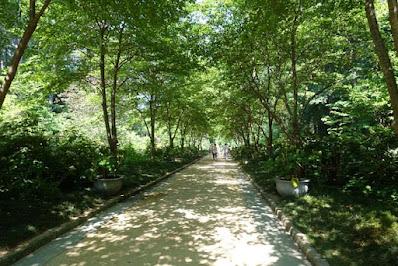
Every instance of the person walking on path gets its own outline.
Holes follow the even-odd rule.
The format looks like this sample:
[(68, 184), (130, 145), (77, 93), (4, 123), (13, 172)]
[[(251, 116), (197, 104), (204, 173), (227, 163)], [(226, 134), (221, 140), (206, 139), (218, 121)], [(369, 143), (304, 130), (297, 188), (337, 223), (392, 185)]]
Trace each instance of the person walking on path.
[(217, 149), (218, 151), (216, 143), (213, 143), (211, 146), (211, 151), (213, 159), (214, 160), (218, 159), (217, 158)]
[(227, 159), (229, 155), (230, 149), (227, 143), (225, 143), (223, 149), (223, 153), (225, 161)]

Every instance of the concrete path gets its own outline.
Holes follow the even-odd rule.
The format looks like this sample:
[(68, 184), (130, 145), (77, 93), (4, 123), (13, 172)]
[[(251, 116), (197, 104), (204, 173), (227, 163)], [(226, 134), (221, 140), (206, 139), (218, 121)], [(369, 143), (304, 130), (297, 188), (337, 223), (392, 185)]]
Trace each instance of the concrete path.
[(271, 210), (261, 198), (249, 181), (243, 178), (236, 163), (229, 161), (215, 161), (205, 158), (174, 176), (146, 193), (132, 198), (114, 207), (80, 227), (43, 247), (20, 261), (15, 265), (55, 265), (59, 266), (114, 265), (163, 266), (194, 265), (213, 265), (220, 266), (247, 265), (251, 266), (258, 265), (310, 265), (296, 247), (290, 238), (279, 225)]

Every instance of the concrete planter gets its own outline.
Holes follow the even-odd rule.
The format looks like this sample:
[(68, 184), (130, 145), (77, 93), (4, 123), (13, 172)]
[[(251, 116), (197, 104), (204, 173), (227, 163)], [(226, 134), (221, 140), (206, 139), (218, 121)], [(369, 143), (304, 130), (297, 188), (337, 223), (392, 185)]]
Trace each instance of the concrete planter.
[(102, 194), (107, 196), (116, 194), (122, 188), (123, 180), (123, 176), (119, 176), (117, 177), (104, 179), (106, 178), (99, 178), (95, 181), (94, 185), (94, 189), (98, 192)]
[(309, 184), (310, 180), (308, 179), (299, 180), (299, 186), (296, 188), (293, 187), (291, 181), (278, 178), (275, 179), (277, 193), (278, 192), (282, 197), (298, 197), (307, 194), (309, 188)]

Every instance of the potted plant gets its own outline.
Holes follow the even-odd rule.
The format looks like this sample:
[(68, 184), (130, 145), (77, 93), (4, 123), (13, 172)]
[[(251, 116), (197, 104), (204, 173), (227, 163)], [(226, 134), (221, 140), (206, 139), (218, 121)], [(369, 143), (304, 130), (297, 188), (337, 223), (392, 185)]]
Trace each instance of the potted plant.
[(281, 177), (277, 177), (275, 180), (276, 188), (277, 192), (283, 197), (294, 196), (294, 197), (298, 197), (307, 194), (309, 188), (309, 184), (310, 180), (308, 179), (300, 179), (294, 176), (290, 176), (292, 177), (285, 178)]
[(297, 197), (302, 196), (308, 193), (310, 180), (301, 177), (304, 176), (304, 169), (300, 163), (296, 162), (296, 167), (292, 168), (288, 167), (284, 168), (290, 173), (294, 172), (294, 174), (287, 174), (284, 176), (275, 178), (276, 189), (279, 195), (283, 197)]
[(103, 158), (98, 162), (97, 167), (97, 171), (98, 173), (96, 181), (94, 183), (94, 189), (100, 193), (104, 195), (113, 195), (117, 193), (122, 188), (123, 180), (123, 176), (117, 174), (117, 164), (118, 166), (117, 160), (109, 156)]

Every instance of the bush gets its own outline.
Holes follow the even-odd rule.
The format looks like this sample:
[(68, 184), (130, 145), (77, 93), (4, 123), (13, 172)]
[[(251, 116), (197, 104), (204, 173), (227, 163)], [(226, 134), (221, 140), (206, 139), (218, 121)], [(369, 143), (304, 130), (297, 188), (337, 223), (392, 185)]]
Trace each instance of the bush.
[(379, 127), (375, 127), (367, 134), (356, 134), (352, 132), (339, 136), (331, 136), (322, 140), (319, 144), (319, 148), (323, 150), (321, 158), (322, 166), (322, 171), (326, 176), (329, 182), (334, 184), (343, 186), (351, 191), (364, 192), (370, 188), (381, 188), (391, 186), (395, 186), (398, 175), (398, 158), (397, 154), (398, 140), (396, 136), (391, 129)]
[(75, 131), (69, 131), (64, 136), (60, 136), (51, 139), (51, 156), (48, 157), (53, 160), (49, 164), (51, 168), (52, 177), (57, 180), (63, 189), (73, 189), (90, 185), (93, 179), (96, 175), (96, 164), (102, 154), (106, 153), (106, 148), (101, 146), (98, 144), (91, 141), (77, 132)]
[(127, 146), (120, 150), (121, 157), (119, 170), (121, 174), (127, 175), (131, 175), (132, 173), (136, 173), (137, 169), (137, 165), (146, 161), (150, 160), (148, 154), (139, 152), (134, 149), (133, 146)]
[(13, 197), (32, 198), (47, 196), (54, 196), (62, 190), (68, 190), (83, 187), (88, 185), (93, 175), (93, 167), (97, 157), (99, 156), (99, 150), (98, 145), (80, 135), (75, 131), (70, 131), (60, 135), (46, 136), (42, 130), (36, 126), (32, 125), (28, 122), (22, 121), (16, 124), (4, 123), (0, 125), (0, 140), (0, 191), (3, 196), (12, 195)]
[[(396, 187), (398, 179), (398, 139), (392, 129), (379, 126), (375, 126), (360, 134), (353, 129), (340, 132), (340, 134), (331, 134), (317, 139), (312, 136), (304, 141), (303, 146), (299, 149), (285, 142), (275, 143), (273, 159), (267, 158), (265, 150), (261, 156), (256, 155), (251, 161), (256, 161), (257, 166), (263, 169), (270, 177), (283, 176), (295, 174), (300, 177), (310, 178), (313, 184), (319, 185), (324, 184), (338, 187), (348, 192), (364, 195), (372, 194), (377, 196), (393, 198), (397, 201), (398, 189), (391, 189)], [(235, 158), (246, 161), (254, 148), (241, 147), (233, 151)]]

